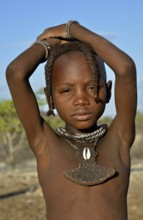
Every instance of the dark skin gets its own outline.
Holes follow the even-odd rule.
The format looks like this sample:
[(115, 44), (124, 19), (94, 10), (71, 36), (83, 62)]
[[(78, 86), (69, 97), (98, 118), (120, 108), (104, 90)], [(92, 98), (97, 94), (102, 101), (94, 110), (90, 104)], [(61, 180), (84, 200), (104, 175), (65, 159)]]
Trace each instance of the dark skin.
[[(46, 204), (47, 216), (47, 220), (88, 220), (98, 219), (117, 220), (127, 220), (127, 193), (129, 181), (130, 167), (130, 149), (135, 137), (136, 92), (136, 73), (135, 64), (129, 56), (107, 40), (76, 23), (73, 23), (70, 28), (70, 32), (75, 39), (90, 44), (96, 52), (115, 73), (115, 97), (116, 115), (111, 124), (106, 134), (98, 143), (97, 149), (98, 153), (97, 163), (107, 167), (114, 168), (118, 174), (106, 182), (98, 185), (89, 187), (79, 185), (68, 180), (63, 176), (63, 172), (77, 167), (77, 161), (75, 157), (75, 150), (65, 142), (63, 138), (57, 136), (48, 124), (41, 118), (36, 100), (28, 79), (33, 73), (36, 68), (44, 59), (45, 51), (42, 45), (36, 44), (29, 48), (16, 58), (7, 68), (7, 79), (9, 86), (17, 112), (25, 130), (30, 146), (36, 156), (39, 181), (41, 185)], [(109, 101), (111, 86), (111, 81), (105, 82), (106, 77), (101, 74), (99, 96), (105, 103), (96, 103), (94, 99), (94, 95), (92, 85), (92, 75), (88, 64), (84, 56), (79, 52), (68, 52), (57, 59), (54, 64), (52, 76), (53, 82), (53, 98), (54, 104), (61, 118), (65, 121), (67, 130), (75, 132), (89, 132), (97, 129), (97, 122), (103, 113), (107, 102)], [(45, 39), (52, 45), (64, 43), (67, 42), (56, 38), (64, 38), (65, 24), (46, 29), (37, 39)]]

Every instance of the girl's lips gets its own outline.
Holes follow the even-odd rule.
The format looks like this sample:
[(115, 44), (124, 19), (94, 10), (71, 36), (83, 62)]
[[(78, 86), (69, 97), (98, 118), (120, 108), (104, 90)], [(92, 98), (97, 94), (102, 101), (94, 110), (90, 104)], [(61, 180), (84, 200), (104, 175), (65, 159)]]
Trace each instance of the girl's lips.
[(90, 119), (92, 115), (92, 113), (86, 113), (80, 114), (76, 113), (78, 114), (74, 114), (72, 117), (77, 120), (84, 121)]

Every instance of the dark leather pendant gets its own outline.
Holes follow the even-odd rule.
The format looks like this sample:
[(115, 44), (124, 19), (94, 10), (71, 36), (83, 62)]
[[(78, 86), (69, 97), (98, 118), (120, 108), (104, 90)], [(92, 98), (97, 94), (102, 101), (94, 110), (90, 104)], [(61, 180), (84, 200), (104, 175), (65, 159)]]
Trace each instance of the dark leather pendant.
[(88, 186), (96, 185), (102, 183), (106, 181), (115, 175), (115, 170), (111, 168), (107, 168), (96, 163), (97, 152), (95, 150), (95, 146), (89, 147), (84, 147), (80, 146), (76, 151), (76, 155), (79, 164), (78, 167), (70, 171), (64, 172), (64, 176), (68, 179), (76, 183), (81, 185)]

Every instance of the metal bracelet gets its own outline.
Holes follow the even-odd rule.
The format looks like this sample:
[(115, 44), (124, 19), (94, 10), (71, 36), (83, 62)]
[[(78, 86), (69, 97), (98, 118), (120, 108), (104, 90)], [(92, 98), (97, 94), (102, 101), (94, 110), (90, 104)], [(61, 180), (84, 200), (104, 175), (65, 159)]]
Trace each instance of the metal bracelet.
[(68, 21), (65, 27), (65, 38), (69, 39), (73, 39), (73, 38), (70, 32), (70, 28), (73, 23), (75, 23), (79, 24), (80, 23), (74, 20), (69, 20), (71, 21)]
[(40, 40), (36, 41), (31, 45), (37, 44), (40, 44), (44, 46), (46, 54), (45, 52), (45, 60), (49, 59), (48, 58), (50, 48), (51, 49), (50, 45), (47, 41), (43, 40), (40, 41)]

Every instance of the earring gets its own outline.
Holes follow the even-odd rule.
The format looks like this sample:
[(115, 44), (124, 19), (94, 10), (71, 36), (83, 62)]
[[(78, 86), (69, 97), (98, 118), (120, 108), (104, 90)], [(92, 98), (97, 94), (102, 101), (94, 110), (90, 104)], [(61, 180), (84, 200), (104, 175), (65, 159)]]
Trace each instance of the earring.
[(50, 96), (49, 101), (49, 109), (47, 113), (47, 117), (48, 116), (52, 115), (55, 116), (55, 114), (53, 110), (54, 107), (53, 102), (52, 96)]

